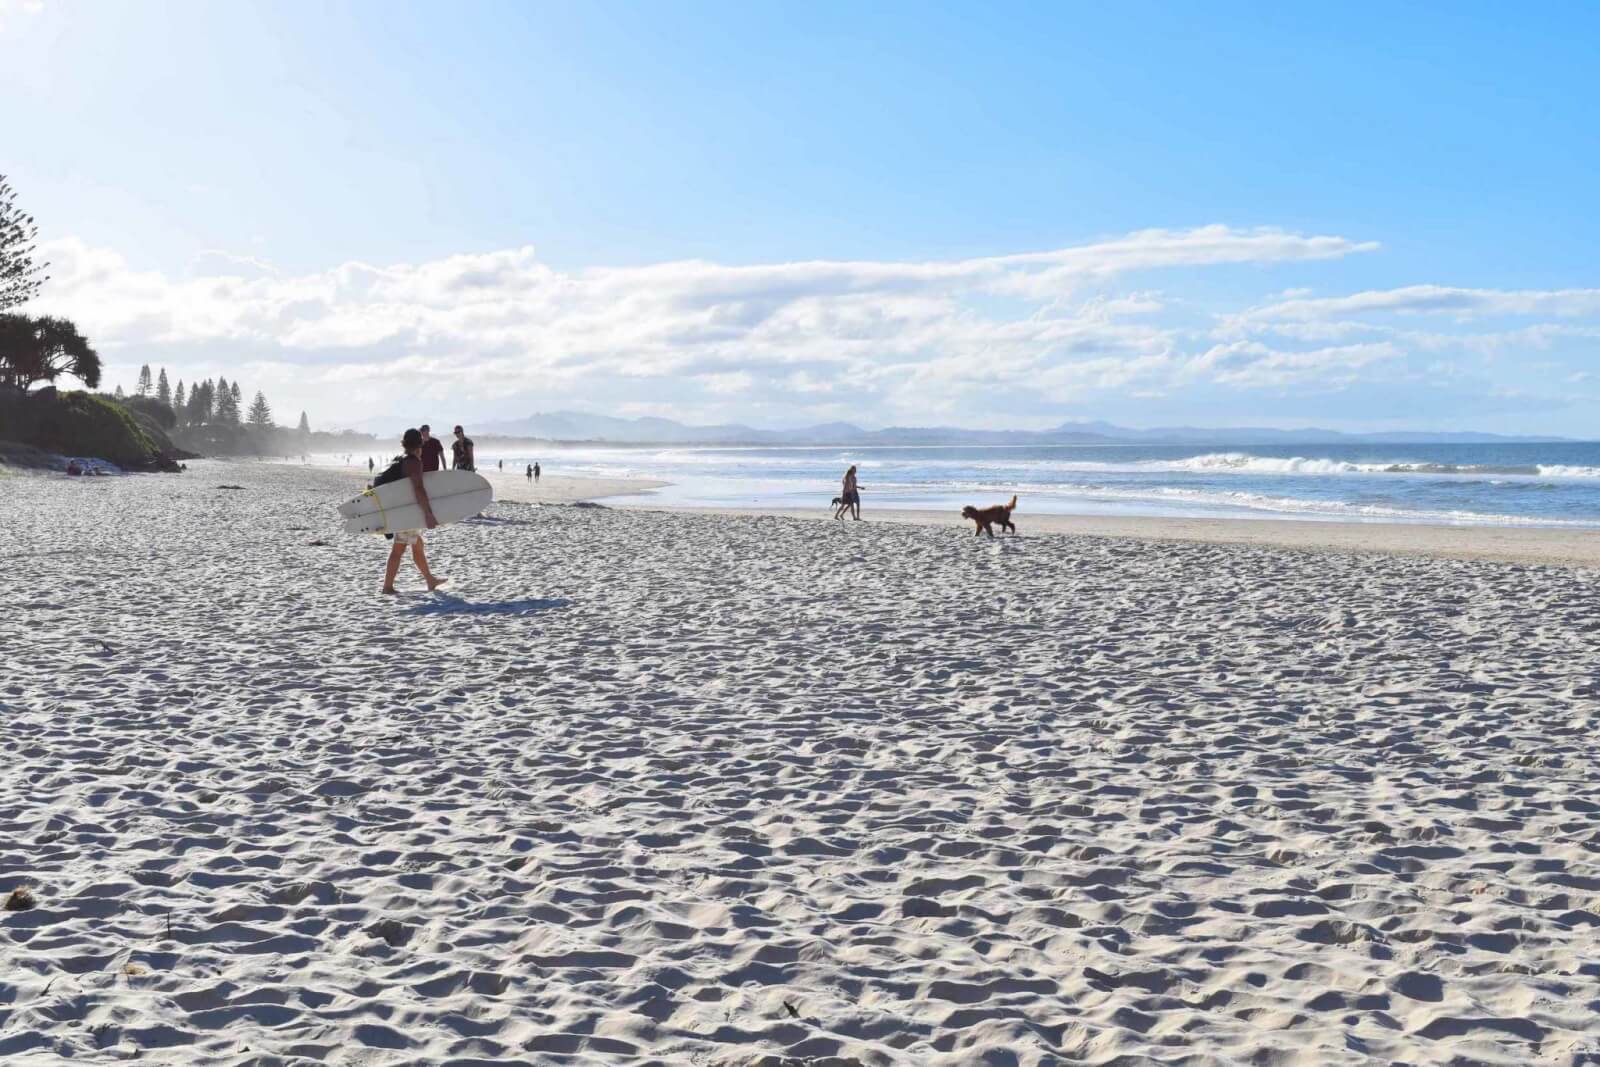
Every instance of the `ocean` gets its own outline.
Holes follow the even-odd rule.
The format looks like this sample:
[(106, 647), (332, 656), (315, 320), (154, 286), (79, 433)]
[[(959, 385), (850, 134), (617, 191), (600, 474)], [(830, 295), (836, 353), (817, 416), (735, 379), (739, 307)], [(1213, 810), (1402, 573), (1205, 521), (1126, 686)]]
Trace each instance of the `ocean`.
[(1269, 518), (1342, 521), (1600, 527), (1600, 443), (1240, 446), (1131, 445), (852, 447), (652, 447), (549, 446), (533, 452), (524, 443), (505, 450), (479, 449), (480, 469), (502, 458), (509, 472), (537, 460), (547, 474), (653, 478), (671, 482), (669, 487), (617, 502), (652, 502), (676, 506), (825, 508), (839, 486), (844, 468), (857, 464), (865, 515), (875, 508), (958, 510), (964, 503), (990, 503), (1018, 494), (1022, 510), (1040, 513)]

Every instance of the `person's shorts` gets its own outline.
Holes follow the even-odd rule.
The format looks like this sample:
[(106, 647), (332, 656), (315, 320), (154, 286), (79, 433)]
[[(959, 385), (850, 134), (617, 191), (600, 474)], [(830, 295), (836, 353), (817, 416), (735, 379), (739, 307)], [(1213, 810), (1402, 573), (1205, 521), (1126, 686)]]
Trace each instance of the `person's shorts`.
[(394, 532), (394, 539), (397, 544), (406, 545), (411, 545), (420, 541), (422, 535), (422, 531), (417, 529), (405, 530)]

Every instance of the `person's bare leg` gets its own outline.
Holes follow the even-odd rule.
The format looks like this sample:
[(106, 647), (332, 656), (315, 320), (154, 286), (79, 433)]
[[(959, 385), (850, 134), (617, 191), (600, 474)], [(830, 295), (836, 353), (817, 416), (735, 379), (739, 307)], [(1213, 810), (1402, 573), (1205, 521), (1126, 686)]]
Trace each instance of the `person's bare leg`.
[(418, 538), (413, 547), (413, 559), (431, 591), (449, 580), (445, 578), (436, 578), (430, 571), (426, 558), (422, 539)]
[(398, 541), (392, 544), (386, 567), (384, 583), (382, 592), (386, 594), (395, 594), (396, 590), (394, 585), (401, 559), (404, 554), (406, 546)]

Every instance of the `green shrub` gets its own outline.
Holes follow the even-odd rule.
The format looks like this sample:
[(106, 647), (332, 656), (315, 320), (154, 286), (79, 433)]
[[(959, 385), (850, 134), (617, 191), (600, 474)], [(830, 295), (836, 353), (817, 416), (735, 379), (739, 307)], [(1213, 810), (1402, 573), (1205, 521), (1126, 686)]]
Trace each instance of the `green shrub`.
[(153, 435), (132, 412), (115, 402), (83, 392), (58, 392), (48, 389), (31, 395), (0, 390), (0, 440), (12, 440), (37, 448), (72, 456), (97, 457), (131, 470), (149, 469), (157, 465), (165, 440), (164, 435)]

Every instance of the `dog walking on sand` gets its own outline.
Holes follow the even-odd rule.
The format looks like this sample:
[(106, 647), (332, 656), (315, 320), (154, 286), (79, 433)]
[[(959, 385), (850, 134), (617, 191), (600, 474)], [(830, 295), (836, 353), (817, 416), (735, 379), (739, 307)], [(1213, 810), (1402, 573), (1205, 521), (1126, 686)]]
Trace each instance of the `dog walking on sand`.
[(1008, 504), (979, 509), (969, 505), (964, 507), (961, 513), (963, 518), (975, 522), (975, 537), (987, 533), (990, 538), (994, 537), (992, 526), (998, 524), (1009, 532), (1015, 534), (1015, 527), (1011, 521), (1011, 514), (1018, 504), (1015, 494)]

